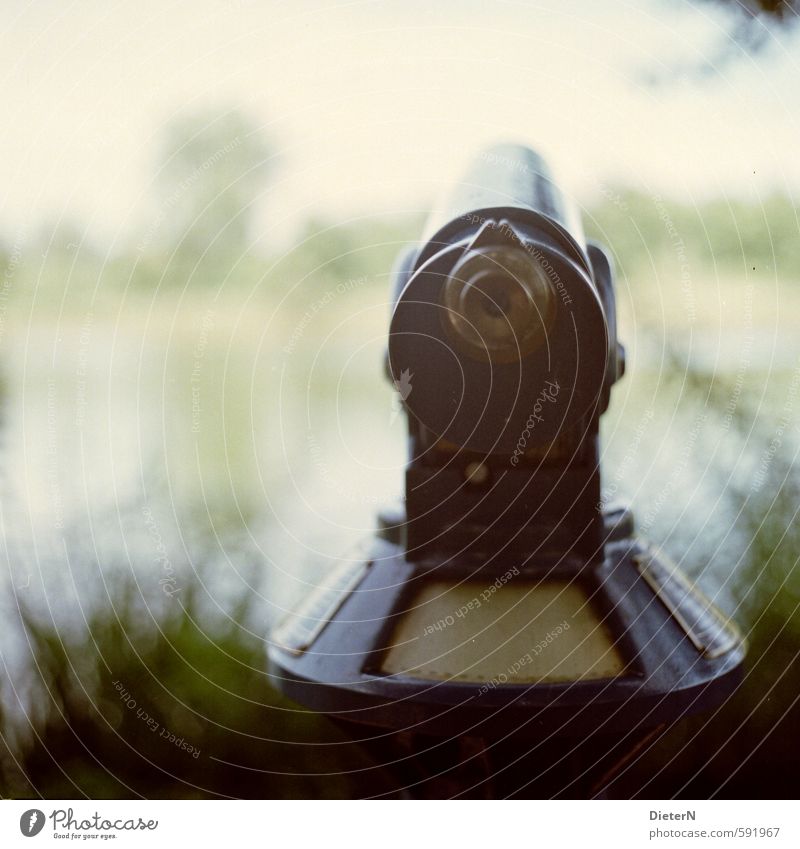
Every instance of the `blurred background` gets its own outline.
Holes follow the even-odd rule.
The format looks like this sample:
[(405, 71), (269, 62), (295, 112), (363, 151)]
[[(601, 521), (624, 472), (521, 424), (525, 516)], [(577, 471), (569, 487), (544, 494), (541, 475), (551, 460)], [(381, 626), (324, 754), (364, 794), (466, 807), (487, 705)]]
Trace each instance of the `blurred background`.
[(800, 794), (800, 595), (797, 455), (800, 417), (800, 225), (798, 221), (800, 73), (794, 2), (638, 2), (256, 2), (252, 0), (71, 4), (7, 0), (2, 17), (0, 63), (5, 104), (0, 165), (0, 658), (0, 795), (52, 797), (354, 797), (401, 794), (401, 789), (328, 722), (285, 701), (271, 688), (264, 655), (267, 630), (338, 560), (372, 532), (376, 507), (401, 492), (405, 429), (382, 371), (392, 261), (401, 246), (418, 238), (429, 205), (479, 146), (506, 139), (531, 144), (549, 157), (584, 213), (586, 230), (614, 255), (627, 368), (603, 425), (604, 499), (631, 501), (644, 532), (739, 623), (751, 644), (745, 683), (718, 712), (676, 727), (635, 759), (611, 788), (612, 795), (794, 797)]

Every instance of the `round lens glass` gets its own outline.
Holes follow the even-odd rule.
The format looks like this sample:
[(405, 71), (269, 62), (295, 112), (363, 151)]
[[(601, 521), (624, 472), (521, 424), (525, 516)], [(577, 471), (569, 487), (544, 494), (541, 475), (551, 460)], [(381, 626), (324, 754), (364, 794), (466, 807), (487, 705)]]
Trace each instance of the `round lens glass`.
[(555, 318), (557, 300), (549, 279), (539, 263), (519, 248), (472, 251), (457, 264), (444, 286), (445, 321), (454, 342), (471, 355), (497, 362), (513, 362), (527, 355), (544, 343)]

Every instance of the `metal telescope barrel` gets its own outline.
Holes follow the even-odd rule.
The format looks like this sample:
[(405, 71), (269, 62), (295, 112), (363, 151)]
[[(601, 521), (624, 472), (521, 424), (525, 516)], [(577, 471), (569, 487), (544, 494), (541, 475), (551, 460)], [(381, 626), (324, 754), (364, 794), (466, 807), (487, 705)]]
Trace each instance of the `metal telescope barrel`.
[(424, 241), (440, 242), (453, 240), (446, 231), (452, 222), (469, 221), (468, 215), (477, 210), (525, 210), (537, 212), (558, 226), (579, 251), (585, 252), (586, 247), (580, 215), (574, 202), (566, 196), (556, 182), (552, 171), (542, 156), (529, 147), (515, 144), (503, 144), (490, 147), (474, 156), (467, 170), (456, 184), (441, 196), (427, 219), (423, 232)]
[[(592, 263), (576, 209), (554, 181), (541, 156), (521, 146), (500, 146), (480, 153), (465, 176), (447, 194), (429, 220), (423, 245), (400, 272), (400, 286), (390, 327), (389, 365), (393, 381), (411, 386), (405, 400), (410, 413), (435, 440), (482, 454), (512, 455), (522, 432), (528, 430), (530, 444), (545, 443), (592, 416), (599, 400), (606, 398), (608, 379), (617, 375), (608, 365), (616, 355), (616, 340), (609, 332), (606, 297)], [(550, 388), (548, 417), (538, 417), (534, 430), (525, 427), (538, 394)]]

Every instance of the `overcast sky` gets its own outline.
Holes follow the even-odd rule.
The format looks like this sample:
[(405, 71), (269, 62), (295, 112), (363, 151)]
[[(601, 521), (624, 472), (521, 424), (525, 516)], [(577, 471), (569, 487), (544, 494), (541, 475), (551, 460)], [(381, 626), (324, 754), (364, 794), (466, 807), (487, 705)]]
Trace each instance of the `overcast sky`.
[(67, 215), (107, 238), (144, 225), (153, 170), (154, 140), (161, 126), (180, 110), (241, 105), (260, 123), (282, 152), (282, 165), (258, 217), (265, 240), (284, 240), (307, 214), (350, 215), (423, 208), (471, 148), (493, 140), (522, 140), (543, 149), (581, 200), (589, 201), (603, 183), (621, 182), (690, 199), (723, 192), (762, 195), (778, 186), (794, 192), (800, 183), (798, 116), (800, 112), (800, 52), (785, 38), (757, 60), (746, 55), (704, 82), (686, 81), (659, 87), (645, 86), (645, 76), (684, 62), (701, 63), (717, 53), (725, 25), (713, 6), (658, 2), (413, 2), (256, 2), (252, 0), (194, 0), (190, 2), (5, 2), (0, 45), (0, 72), (5, 100), (0, 167), (0, 231), (8, 241), (20, 229)]

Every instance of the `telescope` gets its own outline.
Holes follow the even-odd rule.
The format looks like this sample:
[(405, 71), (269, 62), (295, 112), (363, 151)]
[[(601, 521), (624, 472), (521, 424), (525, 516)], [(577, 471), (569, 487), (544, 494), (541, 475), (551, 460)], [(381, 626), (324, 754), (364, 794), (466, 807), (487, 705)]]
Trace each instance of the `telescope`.
[(270, 636), (269, 658), (274, 682), (290, 699), (342, 722), (358, 738), (384, 747), (403, 739), (405, 755), (389, 758), (419, 772), (436, 752), (428, 777), (455, 774), (480, 751), (496, 773), (515, 776), (509, 793), (587, 794), (587, 774), (601, 774), (660, 728), (724, 702), (740, 681), (745, 645), (737, 629), (665, 556), (636, 534), (633, 512), (624, 505), (606, 505), (601, 497), (599, 425), (615, 383), (625, 373), (625, 355), (617, 333), (612, 264), (604, 248), (586, 240), (577, 208), (558, 186), (542, 156), (522, 145), (502, 145), (483, 150), (431, 214), (420, 242), (397, 258), (385, 368), (408, 416), (408, 454), (403, 501), (381, 512), (376, 535), (361, 558), (343, 560)]

